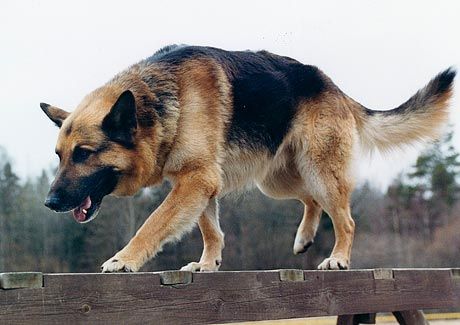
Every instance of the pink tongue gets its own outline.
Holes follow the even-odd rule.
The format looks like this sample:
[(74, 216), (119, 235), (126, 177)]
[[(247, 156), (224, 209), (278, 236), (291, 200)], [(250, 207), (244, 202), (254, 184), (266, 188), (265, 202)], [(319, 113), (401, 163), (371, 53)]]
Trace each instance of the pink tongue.
[(91, 207), (91, 203), (92, 203), (89, 195), (82, 203), (79, 207), (79, 208), (83, 209), (87, 209)]
[(86, 215), (78, 208), (77, 208), (72, 211), (74, 217), (78, 222), (82, 222), (86, 220)]
[(82, 222), (86, 220), (86, 214), (81, 210), (85, 209), (86, 210), (90, 208), (92, 203), (90, 197), (88, 196), (81, 204), (80, 206), (76, 208), (72, 211), (73, 213), (74, 218), (79, 222)]

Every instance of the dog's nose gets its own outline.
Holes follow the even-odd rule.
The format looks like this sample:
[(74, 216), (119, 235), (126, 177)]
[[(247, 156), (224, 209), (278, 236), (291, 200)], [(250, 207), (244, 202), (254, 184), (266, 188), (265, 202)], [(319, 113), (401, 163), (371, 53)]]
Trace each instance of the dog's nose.
[(58, 210), (59, 206), (60, 208), (61, 201), (59, 197), (55, 195), (49, 195), (46, 199), (44, 203), (45, 206), (53, 210)]

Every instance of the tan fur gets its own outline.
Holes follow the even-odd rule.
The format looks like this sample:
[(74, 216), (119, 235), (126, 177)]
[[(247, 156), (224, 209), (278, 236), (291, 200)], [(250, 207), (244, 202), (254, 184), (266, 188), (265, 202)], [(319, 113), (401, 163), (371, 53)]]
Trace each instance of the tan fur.
[(449, 115), (448, 104), (452, 94), (452, 89), (438, 97), (426, 107), (421, 107), (415, 112), (408, 114), (385, 116), (378, 114), (370, 117), (365, 115), (360, 105), (349, 98), (346, 105), (350, 107), (354, 114), (357, 120), (360, 139), (363, 149), (370, 151), (376, 148), (383, 152), (391, 151), (393, 149), (418, 142), (438, 139), (442, 132), (448, 120)]
[[(220, 73), (217, 66), (212, 62), (192, 61), (184, 65), (178, 73), (178, 83), (180, 91), (178, 95), (181, 108), (176, 135), (169, 151), (163, 167), (163, 176), (167, 178), (174, 184), (174, 188), (160, 207), (149, 218), (129, 244), (111, 260), (107, 261), (108, 269), (116, 266), (118, 262), (112, 263), (113, 259), (120, 261), (125, 261), (124, 268), (128, 265), (129, 269), (136, 270), (157, 252), (165, 242), (179, 239), (183, 233), (191, 229), (210, 200), (218, 195), (222, 187), (222, 174), (219, 162), (221, 158), (227, 112), (228, 108), (220, 98), (219, 84), (225, 81), (215, 79), (215, 72)], [(217, 269), (220, 263), (223, 246), (223, 236), (218, 225), (217, 215), (211, 216), (212, 212), (205, 211), (202, 215), (199, 222), (205, 241), (205, 248), (200, 265), (205, 269)], [(220, 86), (221, 91), (226, 89), (225, 84)]]
[(296, 198), (304, 202), (306, 211), (296, 237), (294, 249), (296, 253), (301, 251), (300, 243), (306, 245), (313, 240), (319, 220), (321, 207), (329, 214), (333, 221), (336, 238), (336, 244), (330, 258), (320, 268), (346, 268), (349, 264), (354, 231), (354, 223), (349, 212), (349, 200), (353, 186), (353, 181), (350, 170), (355, 139), (356, 126), (354, 116), (348, 108), (341, 105), (341, 98), (332, 93), (327, 93), (315, 101), (307, 101), (303, 103), (295, 120), (294, 125), (271, 165), (270, 171), (259, 185), (262, 191), (273, 197), (284, 198)]
[[(230, 192), (254, 186), (270, 197), (298, 199), (304, 203), (305, 209), (294, 243), (294, 253), (303, 252), (312, 242), (318, 226), (322, 210), (328, 213), (333, 222), (336, 241), (331, 256), (319, 265), (320, 269), (340, 269), (349, 267), (355, 225), (350, 213), (349, 201), (354, 185), (352, 174), (352, 162), (358, 146), (377, 147), (383, 150), (417, 140), (435, 137), (447, 114), (447, 102), (451, 95), (450, 90), (418, 111), (403, 115), (385, 116), (381, 114), (367, 115), (360, 105), (345, 95), (326, 77), (327, 89), (314, 98), (300, 101), (288, 132), (274, 155), (262, 147), (241, 146), (227, 142), (226, 135), (233, 112), (231, 87), (222, 67), (214, 59), (187, 59), (178, 66), (149, 65), (142, 63), (115, 77), (111, 82), (89, 94), (71, 115), (55, 108), (46, 115), (64, 119), (56, 148), (62, 158), (60, 170), (75, 176), (88, 175), (99, 167), (108, 165), (116, 167), (123, 175), (113, 193), (117, 195), (131, 195), (143, 187), (154, 185), (168, 179), (173, 185), (173, 189), (157, 210), (153, 212), (126, 247), (103, 264), (103, 272), (137, 271), (145, 262), (156, 254), (166, 242), (177, 240), (197, 223), (203, 235), (204, 249), (200, 261), (188, 264), (183, 270), (217, 270), (221, 262), (224, 237), (219, 224), (217, 199)], [(127, 89), (131, 90), (136, 98), (138, 118), (140, 125), (135, 134), (135, 150), (113, 143), (110, 149), (92, 157), (85, 164), (73, 165), (69, 159), (75, 146), (96, 147), (105, 140), (100, 125), (122, 92)], [(166, 111), (162, 117), (138, 103), (157, 100), (148, 83), (149, 77), (156, 77), (158, 87), (174, 94), (167, 104)]]
[(202, 234), (204, 247), (202, 255), (198, 263), (192, 262), (182, 268), (181, 270), (190, 271), (217, 271), (221, 265), (222, 259), (222, 251), (224, 247), (224, 236), (219, 224), (218, 215), (218, 206), (217, 199), (213, 197), (198, 221), (199, 227)]
[(319, 224), (322, 208), (310, 197), (303, 200), (304, 206), (304, 213), (303, 217), (296, 234), (293, 250), (294, 254), (298, 254), (304, 252), (312, 243), (316, 233)]

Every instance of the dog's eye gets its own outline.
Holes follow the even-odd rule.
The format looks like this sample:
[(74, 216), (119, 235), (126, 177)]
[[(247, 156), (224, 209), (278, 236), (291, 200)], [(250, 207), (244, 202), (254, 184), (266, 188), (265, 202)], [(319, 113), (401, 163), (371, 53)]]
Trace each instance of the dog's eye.
[(90, 150), (84, 148), (78, 147), (77, 146), (74, 150), (72, 157), (72, 158), (75, 163), (84, 162), (93, 152)]

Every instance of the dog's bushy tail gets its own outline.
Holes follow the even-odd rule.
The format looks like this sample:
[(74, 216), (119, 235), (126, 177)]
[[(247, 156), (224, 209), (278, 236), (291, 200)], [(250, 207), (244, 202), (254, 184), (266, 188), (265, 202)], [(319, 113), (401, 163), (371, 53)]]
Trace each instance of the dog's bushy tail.
[(452, 67), (439, 74), (407, 101), (395, 109), (384, 111), (370, 110), (355, 102), (359, 107), (355, 112), (361, 144), (364, 149), (370, 150), (377, 148), (383, 152), (399, 147), (417, 142), (429, 140), (436, 140), (439, 136), (448, 119), (448, 105), (453, 93), (453, 81), (457, 72)]

